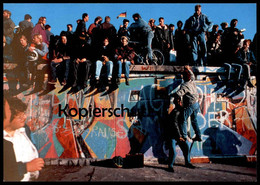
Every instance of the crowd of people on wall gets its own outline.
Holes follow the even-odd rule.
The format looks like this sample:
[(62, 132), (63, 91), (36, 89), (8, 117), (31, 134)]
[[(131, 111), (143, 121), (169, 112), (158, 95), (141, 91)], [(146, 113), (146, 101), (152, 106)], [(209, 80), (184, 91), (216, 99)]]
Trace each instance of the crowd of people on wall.
[[(42, 63), (49, 65), (45, 69), (49, 75), (49, 84), (55, 84), (59, 79), (60, 85), (68, 85), (72, 86), (72, 93), (87, 86), (87, 82), (89, 78), (95, 86), (100, 83), (100, 77), (104, 77), (104, 82), (109, 85), (112, 79), (119, 85), (121, 81), (121, 74), (125, 73), (124, 77), (126, 85), (129, 85), (129, 67), (133, 64), (137, 64), (135, 58), (135, 45), (131, 45), (129, 41), (137, 41), (146, 48), (149, 60), (152, 64), (153, 57), (152, 49), (157, 48), (163, 53), (165, 60), (164, 65), (175, 65), (182, 66), (186, 65), (195, 66), (221, 66), (226, 65), (228, 69), (239, 64), (239, 73), (245, 74), (248, 81), (248, 85), (252, 86), (250, 79), (251, 75), (256, 73), (256, 35), (253, 41), (244, 38), (243, 31), (236, 28), (238, 21), (237, 19), (232, 19), (229, 26), (227, 22), (221, 23), (221, 30), (217, 24), (213, 25), (212, 21), (201, 10), (201, 5), (196, 5), (194, 14), (188, 18), (185, 22), (178, 21), (176, 31), (174, 24), (165, 24), (163, 16), (159, 18), (159, 25), (154, 24), (157, 21), (152, 18), (147, 22), (137, 13), (133, 15), (133, 22), (129, 27), (130, 20), (124, 19), (118, 31), (112, 23), (110, 17), (106, 15), (104, 22), (101, 16), (97, 16), (92, 24), (87, 28), (86, 24), (89, 20), (89, 16), (86, 12), (82, 14), (82, 18), (77, 20), (77, 26), (74, 32), (72, 24), (67, 24), (67, 31), (61, 31), (60, 35), (54, 35), (51, 31), (51, 26), (47, 24), (46, 17), (40, 17), (36, 26), (31, 22), (32, 18), (29, 14), (25, 15), (23, 20), (16, 27), (11, 18), (11, 12), (7, 10), (3, 10), (3, 22), (4, 62), (10, 62), (18, 64), (16, 70), (21, 84), (25, 86), (32, 84), (38, 78), (42, 80), (44, 75), (37, 75), (37, 66)], [(172, 54), (176, 56), (175, 61), (170, 60)]]

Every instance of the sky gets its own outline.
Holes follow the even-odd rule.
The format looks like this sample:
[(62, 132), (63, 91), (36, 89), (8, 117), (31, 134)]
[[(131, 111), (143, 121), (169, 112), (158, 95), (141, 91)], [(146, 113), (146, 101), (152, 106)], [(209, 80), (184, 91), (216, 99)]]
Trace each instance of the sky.
[[(129, 26), (133, 22), (132, 15), (135, 13), (139, 13), (144, 20), (148, 22), (149, 18), (154, 18), (156, 20), (155, 25), (159, 24), (158, 18), (163, 16), (166, 24), (174, 24), (177, 28), (177, 21), (181, 20), (184, 23), (194, 12), (194, 6), (198, 3), (3, 3), (3, 10), (8, 9), (12, 14), (11, 18), (17, 26), (24, 18), (24, 14), (30, 14), (32, 17), (32, 21), (35, 25), (38, 21), (39, 17), (44, 16), (48, 19), (46, 23), (52, 27), (51, 32), (55, 35), (59, 35), (61, 31), (66, 30), (66, 24), (73, 24), (73, 30), (75, 30), (77, 25), (76, 20), (81, 19), (83, 13), (89, 13), (89, 20), (86, 24), (86, 28), (95, 21), (94, 20), (97, 16), (101, 16), (104, 20), (105, 16), (111, 16), (111, 22), (117, 30), (122, 23), (124, 18), (120, 17), (117, 19), (118, 15), (123, 12), (127, 12), (127, 19), (130, 20)], [(247, 29), (244, 33), (245, 39), (253, 39), (254, 36), (257, 30), (257, 7), (256, 3), (201, 3), (202, 7), (202, 13), (207, 15), (214, 25), (218, 23), (219, 27), (222, 22), (229, 22), (234, 18), (238, 19), (237, 29)]]

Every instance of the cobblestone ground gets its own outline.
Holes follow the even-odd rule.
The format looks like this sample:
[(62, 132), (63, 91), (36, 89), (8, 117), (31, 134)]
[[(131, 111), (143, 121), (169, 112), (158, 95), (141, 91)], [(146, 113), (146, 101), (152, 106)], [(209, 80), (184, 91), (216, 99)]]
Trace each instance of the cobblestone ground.
[(182, 181), (221, 182), (257, 182), (257, 170), (255, 166), (247, 167), (243, 167), (230, 165), (210, 163), (205, 163), (193, 164), (198, 168), (191, 169), (184, 167), (182, 163), (177, 163), (174, 167), (175, 172), (174, 173), (166, 171), (167, 165), (155, 163), (145, 163), (144, 168), (131, 168), (131, 169), (94, 166), (90, 165), (81, 167), (79, 166), (46, 166), (40, 173), (39, 179), (36, 181), (126, 181), (142, 182), (157, 181)]

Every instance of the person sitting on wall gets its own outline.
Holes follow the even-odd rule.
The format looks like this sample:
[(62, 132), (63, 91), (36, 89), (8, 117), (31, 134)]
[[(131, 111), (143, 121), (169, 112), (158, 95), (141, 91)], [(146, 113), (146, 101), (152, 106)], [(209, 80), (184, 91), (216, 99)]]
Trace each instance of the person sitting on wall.
[(14, 49), (13, 55), (14, 61), (14, 62), (18, 64), (16, 68), (14, 70), (16, 77), (18, 77), (20, 85), (20, 89), (23, 90), (27, 88), (30, 84), (30, 72), (31, 72), (33, 67), (33, 63), (28, 60), (28, 49), (30, 45), (29, 44), (27, 39), (28, 38), (23, 35), (20, 35), (19, 38), (19, 43)]
[(114, 55), (114, 51), (110, 44), (109, 43), (109, 39), (107, 38), (105, 38), (103, 42), (103, 45), (98, 49), (96, 58), (96, 62), (95, 79), (95, 84), (98, 85), (100, 81), (100, 75), (101, 71), (103, 68), (104, 66), (106, 69), (106, 79), (107, 84), (111, 84), (112, 75), (113, 69), (113, 64), (112, 60)]
[(71, 48), (69, 44), (67, 39), (66, 32), (62, 32), (60, 36), (60, 40), (54, 53), (55, 53), (56, 56), (54, 58), (51, 62), (52, 77), (52, 81), (48, 82), (54, 85), (57, 81), (57, 77), (58, 79), (57, 72), (57, 67), (65, 68), (64, 75), (62, 75), (63, 81), (62, 79), (61, 85), (66, 85), (68, 78), (69, 73), (70, 57)]
[(73, 67), (72, 72), (73, 70), (73, 80), (72, 87), (69, 93), (75, 93), (84, 88), (87, 87), (87, 83), (89, 78), (90, 69), (92, 64), (92, 52), (93, 54), (92, 48), (88, 42), (89, 36), (81, 35), (80, 37), (75, 39), (73, 46), (73, 49), (71, 55), (71, 59)]
[[(37, 71), (37, 66), (40, 64), (48, 64), (48, 60), (47, 55), (49, 51), (47, 44), (42, 40), (43, 38), (41, 34), (35, 34), (33, 37), (32, 43), (30, 47), (29, 46), (28, 51), (36, 53), (38, 56), (39, 57), (34, 60), (30, 62), (33, 62), (31, 73), (32, 73), (32, 82), (39, 82), (35, 85), (38, 86), (35, 88), (40, 88), (43, 84), (44, 76), (44, 72), (42, 72), (38, 74)], [(48, 67), (44, 69), (44, 70), (48, 69)], [(47, 70), (46, 73), (49, 73)]]
[(237, 55), (237, 59), (239, 64), (243, 66), (243, 71), (244, 77), (247, 81), (248, 83), (246, 84), (250, 87), (254, 87), (254, 85), (252, 83), (250, 78), (252, 74), (256, 76), (256, 70), (257, 68), (256, 63), (256, 59), (253, 52), (249, 49), (250, 47), (251, 41), (247, 39), (245, 40), (244, 40), (242, 48), (238, 51), (236, 55)]
[(133, 64), (134, 55), (135, 57), (134, 50), (130, 47), (128, 45), (128, 39), (126, 36), (122, 36), (121, 39), (121, 46), (116, 49), (115, 53), (115, 57), (117, 62), (118, 70), (116, 81), (117, 85), (120, 85), (120, 80), (122, 72), (122, 65), (124, 65), (125, 73), (126, 85), (129, 85), (129, 80), (130, 66), (132, 62)]

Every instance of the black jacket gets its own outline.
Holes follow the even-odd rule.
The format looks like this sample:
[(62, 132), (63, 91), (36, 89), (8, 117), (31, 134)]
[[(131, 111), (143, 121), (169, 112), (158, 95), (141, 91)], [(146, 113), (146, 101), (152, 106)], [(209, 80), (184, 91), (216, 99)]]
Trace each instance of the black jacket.
[(3, 144), (4, 148), (3, 153), (4, 153), (3, 160), (3, 165), (4, 169), (3, 173), (4, 177), (4, 181), (19, 181), (23, 179), (25, 173), (27, 173), (26, 166), (26, 164), (21, 162), (16, 162), (16, 159), (13, 147), (13, 145), (11, 142), (4, 139), (3, 140)]
[(113, 61), (114, 57), (115, 50), (111, 46), (109, 43), (104, 49), (104, 46), (99, 47), (97, 51), (96, 60), (100, 60), (103, 61), (102, 55), (106, 56), (110, 59), (109, 60)]
[(166, 126), (166, 130), (165, 128), (166, 133), (166, 137), (170, 139), (174, 139), (178, 140), (181, 136), (181, 133), (179, 128), (182, 123), (184, 122), (183, 110), (184, 109), (180, 107), (178, 108), (174, 108), (171, 112), (168, 117), (169, 118), (167, 123)]
[(87, 31), (86, 27), (86, 23), (82, 20), (80, 20), (80, 21), (77, 25), (77, 27), (75, 33), (76, 35), (81, 36), (82, 34), (83, 31), (85, 35)]
[(164, 30), (161, 26), (157, 26), (155, 30), (155, 37), (154, 37), (156, 41), (156, 43), (158, 46), (159, 48), (160, 46), (161, 45), (166, 45), (170, 43), (169, 34), (169, 29), (165, 26)]

